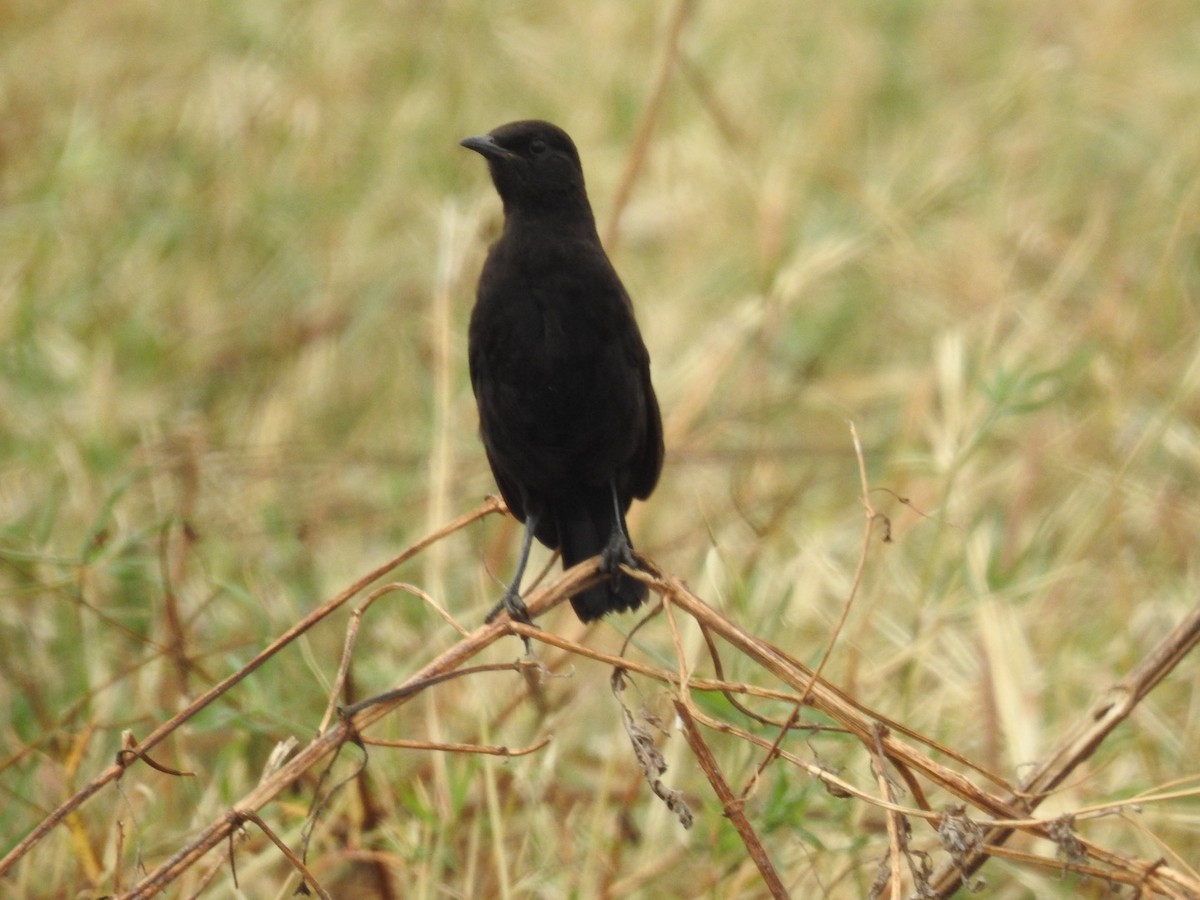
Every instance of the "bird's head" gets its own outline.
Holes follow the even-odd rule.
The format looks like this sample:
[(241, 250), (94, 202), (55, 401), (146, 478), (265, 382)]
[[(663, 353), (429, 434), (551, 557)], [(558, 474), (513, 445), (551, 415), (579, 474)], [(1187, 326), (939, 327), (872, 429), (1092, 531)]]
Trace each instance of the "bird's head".
[(487, 160), (492, 180), (504, 204), (506, 215), (517, 210), (530, 213), (561, 212), (576, 209), (580, 204), (588, 210), (582, 167), (577, 150), (569, 135), (559, 127), (545, 121), (525, 120), (502, 125), (485, 135), (468, 137), (460, 141), (461, 145), (479, 153)]

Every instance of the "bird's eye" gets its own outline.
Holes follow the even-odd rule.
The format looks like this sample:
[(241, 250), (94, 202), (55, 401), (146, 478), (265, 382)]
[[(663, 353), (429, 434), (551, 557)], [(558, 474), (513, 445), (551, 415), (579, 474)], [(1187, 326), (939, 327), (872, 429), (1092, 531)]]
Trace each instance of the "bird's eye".
[(535, 139), (529, 146), (529, 150), (533, 155), (538, 156), (542, 154), (546, 151), (547, 147), (546, 143), (540, 139)]

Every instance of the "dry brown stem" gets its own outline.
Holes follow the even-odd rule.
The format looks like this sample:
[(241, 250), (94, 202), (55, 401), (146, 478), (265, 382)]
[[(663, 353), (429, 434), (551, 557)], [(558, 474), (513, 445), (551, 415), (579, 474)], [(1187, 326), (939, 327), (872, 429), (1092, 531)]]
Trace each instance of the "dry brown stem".
[[(1200, 605), (1198, 605), (1122, 680), (1101, 693), (1056, 746), (1003, 801), (1022, 816), (1030, 816), (1043, 799), (1081, 763), (1092, 755), (1106, 737), (1133, 712), (1137, 705), (1200, 641)], [(950, 897), (969, 875), (974, 873), (1013, 833), (1013, 828), (997, 827), (987, 833), (981, 846), (969, 855), (961, 866), (944, 866), (931, 879), (939, 897)], [(1195, 894), (1198, 888), (1194, 884), (1188, 889)]]
[[(1082, 808), (1075, 815), (1042, 821), (1031, 816), (1040, 801), (1077, 767), (1200, 640), (1200, 607), (1179, 624), (1133, 672), (1104, 694), (1021, 784), (1013, 785), (962, 756), (862, 705), (779, 648), (748, 632), (700, 600), (682, 581), (642, 559), (643, 572), (634, 573), (659, 595), (677, 655), (670, 667), (615, 655), (504, 618), (472, 630), (385, 695), (340, 710), (300, 752), (269, 767), (261, 782), (121, 896), (138, 899), (160, 893), (214, 849), (237, 838), (245, 822), (254, 822), (280, 845), (258, 812), (301, 776), (324, 765), (347, 741), (455, 752), (515, 755), (538, 751), (546, 737), (518, 750), (482, 743), (384, 742), (364, 735), (371, 725), (437, 683), (502, 668), (535, 677), (541, 664), (529, 658), (512, 664), (470, 665), (470, 661), (499, 638), (514, 633), (571, 656), (609, 663), (625, 677), (650, 679), (667, 686), (691, 752), (774, 897), (787, 894), (767, 846), (754, 828), (751, 801), (732, 791), (700, 727), (761, 747), (802, 776), (819, 779), (834, 797), (873, 805), (883, 812), (888, 830), (879, 890), (900, 897), (906, 858), (910, 877), (948, 897), (993, 854), (1031, 866), (1073, 871), (1169, 897), (1200, 897), (1200, 878), (1157, 861), (1136, 860), (1076, 835), (1074, 822), (1113, 809), (1112, 805)], [(502, 506), (494, 499), (440, 529), (346, 589), (282, 635), (242, 669), (211, 689), (136, 745), (130, 742), (117, 761), (50, 815), (0, 862), (2, 875), (51, 830), (194, 715), (237, 684), (273, 654), (423, 548)], [(874, 772), (874, 785), (858, 785), (786, 746), (791, 730), (809, 727), (804, 710), (824, 716), (859, 743)], [(704, 714), (692, 702), (695, 691), (776, 700), (800, 710), (778, 737), (753, 734), (750, 728), (765, 724), (761, 717), (747, 716), (748, 729)], [(718, 674), (721, 642), (754, 663), (761, 683), (749, 684), (695, 674), (685, 656), (681, 631), (687, 627), (702, 627)], [(599, 576), (596, 560), (589, 560), (525, 597), (531, 616), (538, 617)], [(1058, 858), (1008, 850), (1001, 844), (1018, 830), (1057, 842)], [(928, 822), (924, 837), (951, 860), (929, 877), (925, 852), (914, 848), (913, 822)], [(360, 615), (349, 625), (338, 685), (346, 672)], [(1194, 791), (1170, 792), (1164, 788), (1157, 797), (1134, 796), (1129, 804), (1196, 795)], [(371, 594), (364, 606), (388, 589), (423, 595), (411, 586), (387, 585)], [(927, 798), (940, 792), (955, 799), (936, 812)], [(299, 856), (288, 853), (292, 865), (319, 891)], [(918, 805), (905, 805), (895, 796), (903, 783)]]
[(733, 824), (758, 869), (771, 896), (775, 898), (785, 898), (789, 896), (772, 862), (745, 813), (743, 801), (734, 795), (715, 758), (704, 740), (686, 703), (676, 699), (674, 706), (681, 722), (687, 742), (720, 802), (724, 814)]
[(145, 758), (150, 751), (198, 713), (250, 675), (281, 650), (357, 595), (369, 585), (444, 537), (489, 514), (504, 511), (503, 502), (495, 497), (490, 497), (474, 510), (457, 518), (412, 545), (396, 557), (364, 576), (295, 624), (239, 670), (206, 691), (136, 744), (136, 750), (123, 749), (115, 761), (59, 806), (0, 860), (1, 878), (48, 833), (105, 786), (119, 779), (133, 761)]

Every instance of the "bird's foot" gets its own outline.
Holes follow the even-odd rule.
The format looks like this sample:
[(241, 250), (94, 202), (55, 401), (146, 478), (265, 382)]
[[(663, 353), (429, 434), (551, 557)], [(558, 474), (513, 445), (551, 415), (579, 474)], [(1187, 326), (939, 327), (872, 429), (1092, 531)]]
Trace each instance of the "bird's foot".
[(526, 624), (532, 625), (533, 623), (529, 615), (528, 610), (519, 594), (514, 587), (510, 587), (485, 618), (485, 624), (489, 624), (502, 612), (507, 612), (512, 620)]
[[(490, 624), (502, 612), (507, 612), (511, 620), (532, 626), (534, 626), (527, 608), (514, 585), (509, 588), (484, 619), (485, 624)], [(526, 656), (532, 656), (531, 642), (527, 636), (520, 635), (525, 647)]]
[(637, 568), (637, 562), (633, 554), (631, 544), (621, 528), (614, 528), (608, 542), (601, 552), (601, 570), (610, 574), (618, 574), (620, 564), (624, 564), (632, 568)]

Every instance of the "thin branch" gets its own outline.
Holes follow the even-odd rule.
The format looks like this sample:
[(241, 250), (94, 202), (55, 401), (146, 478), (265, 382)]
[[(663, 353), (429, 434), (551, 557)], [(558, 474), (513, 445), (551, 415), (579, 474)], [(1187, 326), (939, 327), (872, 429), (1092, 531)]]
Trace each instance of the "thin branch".
[[(1102, 693), (1054, 748), (1003, 802), (1021, 815), (1029, 813), (1080, 764), (1091, 756), (1108, 735), (1132, 713), (1140, 701), (1172, 671), (1178, 663), (1200, 643), (1200, 605), (1198, 605), (1123, 679)], [(942, 866), (930, 880), (938, 897), (949, 897), (984, 864), (988, 855), (1007, 841), (1013, 832), (1010, 827), (994, 828), (986, 835), (982, 846), (967, 857), (962, 866)]]
[[(872, 745), (874, 729), (881, 723), (891, 728), (890, 720), (869, 711), (827, 682), (815, 679), (805, 667), (772, 645), (746, 632), (695, 597), (680, 579), (661, 575), (656, 587), (670, 596), (671, 606), (690, 615), (785, 684), (800, 692), (809, 691), (809, 705), (834, 719), (868, 747)], [(1022, 795), (1015, 791), (999, 797), (983, 790), (964, 775), (943, 765), (889, 731), (878, 738), (885, 757), (894, 764), (905, 767), (979, 809), (990, 819), (1027, 819), (1027, 811), (1020, 806)], [(1164, 643), (1177, 647), (1172, 651), (1165, 650), (1140, 668), (1152, 671), (1156, 684), (1200, 637), (1200, 622), (1189, 624), (1192, 618), (1200, 619), (1200, 609)], [(1183, 873), (1162, 865), (1144, 876), (1146, 888), (1168, 893), (1184, 890), (1200, 893), (1200, 883)], [(1088, 854), (1127, 872), (1145, 867), (1111, 852), (1093, 853), (1089, 844)], [(1143, 696), (1152, 684), (1147, 683), (1141, 687), (1120, 692), (1128, 698)], [(1045, 825), (1039, 822), (1031, 831), (1042, 835)], [(1102, 702), (1093, 712), (1112, 711)]]
[(681, 722), (686, 740), (722, 806), (723, 814), (730, 820), (758, 869), (771, 896), (775, 898), (788, 898), (789, 894), (745, 813), (743, 801), (735, 796), (721, 772), (716, 760), (696, 726), (687, 704), (679, 699), (675, 699), (674, 706)]
[(322, 886), (305, 864), (290, 848), (284, 841), (280, 839), (261, 817), (254, 813), (247, 813), (246, 821), (252, 822), (261, 829), (301, 876), (306, 886), (314, 889), (323, 900), (332, 900), (332, 896)]
[[(354, 707), (352, 715), (345, 715), (330, 729), (317, 737), (221, 816), (201, 831), (123, 897), (134, 900), (150, 897), (162, 890), (232, 833), (248, 814), (262, 808), (306, 772), (337, 751), (344, 743), (415, 696), (417, 685), (432, 684), (456, 672), (463, 663), (503, 637), (527, 629), (533, 638), (542, 635), (537, 629), (511, 622), (506, 616), (481, 626), (413, 674), (389, 693), (394, 699), (372, 701), (370, 705)], [(531, 617), (540, 616), (587, 585), (602, 578), (598, 556), (571, 569), (551, 585), (539, 589), (524, 599)], [(374, 579), (359, 580), (359, 590)], [(455, 522), (467, 524), (464, 516)], [(382, 569), (376, 578), (387, 573)], [(482, 515), (494, 509), (483, 509)]]
[[(485, 516), (502, 511), (506, 508), (497, 497), (489, 497), (483, 504), (429, 534), (386, 563), (370, 572), (295, 624), (240, 669), (205, 692), (138, 742), (138, 757), (143, 756), (199, 712), (250, 675), (281, 650), (371, 584), (437, 541)], [(120, 756), (115, 763), (106, 768), (46, 817), (0, 860), (0, 877), (4, 876), (26, 853), (70, 814), (107, 785), (121, 777), (127, 766), (126, 758)]]
[(806, 702), (813, 685), (818, 682), (843, 630), (863, 577), (871, 544), (871, 540), (877, 516), (869, 498), (870, 493), (862, 447), (853, 420), (849, 425), (860, 477), (861, 501), (864, 508), (865, 522), (859, 557), (849, 591), (838, 618), (825, 645), (822, 655), (805, 689), (783, 728), (779, 732), (774, 745), (763, 758), (742, 791), (742, 798), (746, 797), (761, 778), (764, 771), (777, 756), (780, 744), (798, 720), (800, 711)]
[[(362, 737), (370, 726), (427, 689), (446, 680), (498, 669), (529, 671), (541, 664), (535, 661), (469, 666), (469, 661), (506, 635), (519, 635), (574, 656), (590, 658), (670, 686), (693, 753), (740, 833), (752, 823), (733, 796), (696, 725), (703, 724), (766, 749), (776, 744), (779, 758), (820, 780), (836, 797), (855, 798), (888, 811), (892, 872), (887, 875), (895, 891), (898, 853), (923, 870), (927, 860), (908, 845), (909, 821), (924, 820), (942, 843), (957, 840), (961, 846), (954, 872), (933, 885), (946, 896), (945, 884), (967, 878), (990, 855), (1001, 855), (1036, 865), (1086, 873), (1168, 896), (1200, 895), (1200, 878), (1182, 868), (1130, 858), (1090, 842), (1075, 833), (1075, 822), (1148, 802), (1196, 795), (1171, 783), (1123, 802), (1082, 808), (1070, 816), (1049, 820), (1033, 819), (1031, 811), (1072, 772), (1200, 640), (1200, 608), (1192, 612), (1129, 676), (1101, 697), (1060, 744), (1019, 786), (1014, 786), (953, 751), (865, 707), (777, 647), (749, 633), (700, 600), (677, 578), (663, 574), (651, 560), (640, 560), (645, 571), (630, 572), (660, 595), (677, 657), (670, 668), (598, 651), (526, 624), (501, 619), (471, 631), (386, 694), (342, 710), (340, 717), (291, 758), (283, 751), (254, 788), (125, 893), (125, 897), (148, 897), (165, 889), (214, 848), (241, 835), (245, 821), (261, 822), (257, 812), (294, 782), (332, 757), (347, 741), (380, 742)], [(820, 763), (801, 759), (780, 743), (704, 716), (689, 700), (695, 691), (714, 691), (811, 707), (865, 747), (875, 763), (880, 797), (839, 777)], [(0, 862), (4, 872), (57, 823), (203, 707), (227, 691), (284, 645), (428, 544), (503, 506), (494, 500), (438, 531), (346, 590), (282, 635), (248, 665), (158, 728), (65, 804)], [(774, 681), (761, 686), (697, 676), (685, 662), (683, 636), (687, 616), (703, 630), (715, 654), (719, 638)], [(535, 618), (602, 577), (597, 557), (576, 566), (524, 598)], [(1055, 841), (1066, 858), (1055, 860), (1018, 853), (1000, 846), (1014, 829)], [(539, 750), (545, 741), (517, 751), (489, 745), (395, 742), (386, 746), (512, 755)], [(924, 782), (962, 801), (964, 806), (933, 812), (921, 786)], [(903, 777), (920, 809), (896, 804), (888, 779), (894, 770)], [(746, 845), (751, 856), (763, 850), (752, 838)], [(978, 833), (990, 842), (959, 839)], [(354, 634), (349, 634), (344, 659), (349, 658)], [(981, 780), (999, 787), (990, 791)], [(770, 890), (775, 890), (762, 866)]]
[[(903, 888), (901, 865), (901, 840), (907, 843), (907, 839), (901, 837), (901, 830), (907, 827), (906, 822), (895, 810), (889, 809), (884, 813), (888, 838), (888, 879), (892, 900), (900, 900)], [(880, 740), (882, 734), (877, 730), (875, 746), (871, 748), (872, 767), (875, 773), (880, 795), (889, 805), (894, 802), (888, 777), (886, 760)]]
[(389, 739), (363, 738), (363, 745), (400, 749), (427, 750), (431, 751), (501, 756), (508, 758), (518, 757), (532, 754), (546, 747), (551, 742), (551, 737), (546, 736), (533, 744), (518, 748), (511, 748), (500, 745), (488, 745)]

